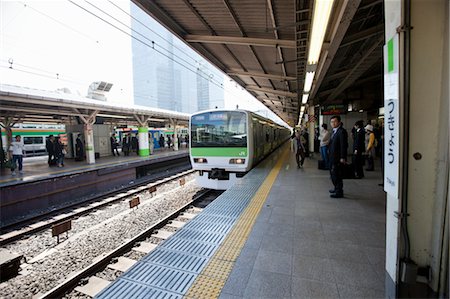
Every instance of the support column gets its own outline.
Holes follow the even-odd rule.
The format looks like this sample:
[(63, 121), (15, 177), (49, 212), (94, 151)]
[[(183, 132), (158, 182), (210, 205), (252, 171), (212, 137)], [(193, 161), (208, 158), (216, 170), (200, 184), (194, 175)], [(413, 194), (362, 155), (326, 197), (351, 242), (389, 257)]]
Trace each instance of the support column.
[(310, 153), (314, 153), (314, 140), (315, 134), (314, 127), (315, 129), (314, 110), (314, 106), (312, 106), (308, 108), (308, 126), (309, 142), (308, 140), (309, 146), (309, 151)]
[(95, 162), (95, 149), (94, 145), (93, 126), (96, 120), (96, 116), (99, 112), (100, 111), (96, 110), (89, 114), (90, 115), (86, 118), (83, 114), (81, 114), (79, 110), (75, 108), (73, 108), (74, 111), (79, 114), (78, 117), (83, 121), (84, 125), (85, 146), (86, 154), (86, 162), (89, 164), (94, 164)]
[(89, 164), (94, 164), (95, 162), (95, 155), (94, 140), (93, 129), (92, 124), (84, 124), (84, 134), (85, 142), (86, 158), (86, 162)]
[(175, 121), (173, 122), (174, 130), (174, 135), (173, 139), (174, 147), (173, 147), (175, 151), (178, 151), (179, 150), (178, 145), (178, 131), (177, 122)]
[(138, 126), (138, 130), (139, 150), (139, 156), (144, 157), (145, 157), (149, 156), (150, 152), (149, 149), (148, 130), (148, 126), (140, 126), (139, 128)]

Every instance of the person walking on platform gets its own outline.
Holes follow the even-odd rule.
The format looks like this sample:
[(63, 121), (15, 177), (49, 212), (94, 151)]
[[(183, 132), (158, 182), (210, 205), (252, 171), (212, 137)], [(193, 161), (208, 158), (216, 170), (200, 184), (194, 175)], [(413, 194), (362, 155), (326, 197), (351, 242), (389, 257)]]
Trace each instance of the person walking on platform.
[(321, 129), (319, 140), (320, 138), (320, 151), (323, 162), (324, 160), (325, 169), (329, 169), (329, 165), (328, 148), (330, 142), (330, 138), (331, 134), (330, 133), (327, 129), (327, 124), (322, 124), (322, 131)]
[(365, 142), (367, 158), (368, 168), (367, 166), (366, 171), (374, 171), (374, 158), (376, 153), (375, 152), (375, 135), (373, 132), (373, 126), (369, 124), (370, 125), (366, 125), (365, 129), (366, 131)]
[(22, 174), (23, 172), (23, 157), (25, 153), (24, 145), (21, 141), (21, 137), (20, 135), (16, 135), (15, 137), (15, 141), (12, 142), (10, 146), (9, 150), (12, 154), (12, 162), (11, 173), (14, 177), (16, 175), (16, 171), (17, 165), (18, 163), (19, 173)]
[(54, 142), (55, 140), (53, 135), (50, 135), (48, 139), (46, 141), (46, 148), (48, 155), (48, 165), (50, 166), (55, 165), (55, 142)]
[(129, 156), (130, 149), (131, 143), (131, 137), (129, 133), (125, 135), (122, 140), (122, 151), (124, 155), (125, 156)]
[(302, 137), (299, 132), (296, 132), (295, 134), (295, 138), (293, 139), (294, 143), (294, 147), (296, 158), (296, 160), (298, 168), (304, 167), (303, 166), (303, 165), (305, 158), (305, 149), (302, 141)]
[(83, 143), (81, 139), (81, 134), (78, 134), (77, 137), (75, 147), (75, 161), (82, 161), (84, 158), (84, 148)]
[(353, 152), (354, 156), (353, 157), (353, 161), (355, 176), (356, 179), (360, 179), (364, 177), (363, 167), (364, 163), (363, 154), (365, 151), (365, 132), (364, 127), (363, 129), (364, 124), (362, 120), (360, 120), (355, 123), (354, 129), (354, 135)]
[(330, 171), (331, 179), (335, 189), (330, 189), (330, 197), (335, 198), (340, 198), (344, 197), (343, 184), (343, 173), (346, 162), (347, 155), (348, 141), (348, 137), (347, 132), (342, 126), (340, 115), (336, 115), (331, 118), (330, 123), (333, 129), (333, 133), (331, 137), (329, 150), (330, 164)]
[(118, 151), (118, 143), (116, 137), (115, 133), (114, 135), (113, 133), (111, 137), (110, 138), (110, 140), (111, 148), (113, 156), (115, 156), (115, 151), (117, 154), (117, 156), (121, 156), (120, 155)]

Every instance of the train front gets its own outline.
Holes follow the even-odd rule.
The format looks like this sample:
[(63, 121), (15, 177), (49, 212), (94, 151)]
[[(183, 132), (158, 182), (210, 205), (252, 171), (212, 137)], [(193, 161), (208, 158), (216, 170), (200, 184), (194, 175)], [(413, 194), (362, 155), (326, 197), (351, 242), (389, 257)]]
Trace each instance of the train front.
[(244, 111), (215, 110), (194, 114), (191, 118), (190, 126), (191, 136), (190, 157), (193, 169), (198, 170), (197, 182), (200, 186), (211, 189), (226, 190), (248, 171), (249, 163), (249, 155), (247, 135), (248, 129), (248, 113)]

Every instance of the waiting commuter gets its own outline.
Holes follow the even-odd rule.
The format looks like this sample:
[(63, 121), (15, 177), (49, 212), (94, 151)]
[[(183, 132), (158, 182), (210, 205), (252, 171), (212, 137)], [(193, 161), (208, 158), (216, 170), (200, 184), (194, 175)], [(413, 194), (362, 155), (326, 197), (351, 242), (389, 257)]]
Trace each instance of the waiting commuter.
[(355, 122), (354, 130), (354, 134), (353, 153), (354, 154), (353, 159), (353, 163), (355, 176), (356, 180), (364, 177), (363, 167), (364, 165), (364, 159), (363, 154), (365, 151), (365, 132), (364, 127), (363, 129), (364, 124), (362, 120)]
[(134, 153), (138, 154), (138, 134), (137, 134), (134, 136), (132, 138), (130, 134), (130, 141), (131, 151), (136, 152)]
[(78, 134), (77, 137), (75, 147), (75, 161), (82, 161), (84, 158), (84, 148), (83, 143), (81, 139), (81, 134)]
[(124, 155), (125, 156), (129, 156), (130, 149), (131, 143), (131, 137), (129, 133), (125, 135), (122, 140), (122, 151)]
[(57, 137), (55, 143), (55, 156), (57, 163), (57, 167), (63, 167), (64, 165), (65, 148), (65, 147), (60, 137)]
[(163, 135), (161, 133), (159, 140), (159, 145), (162, 150), (164, 147), (165, 140)]
[(302, 137), (299, 132), (296, 132), (295, 134), (295, 138), (293, 139), (294, 143), (294, 147), (296, 158), (296, 160), (298, 168), (304, 167), (303, 166), (305, 158), (305, 149), (302, 141)]
[(370, 125), (366, 125), (365, 129), (366, 131), (365, 142), (368, 166), (365, 171), (374, 171), (374, 167), (375, 147), (375, 135), (373, 132), (373, 126), (369, 124)]
[(56, 164), (55, 153), (55, 139), (53, 135), (50, 135), (48, 139), (46, 141), (46, 148), (48, 155), (48, 165), (51, 166)]
[(117, 156), (121, 156), (120, 155), (118, 151), (118, 143), (116, 138), (116, 134), (112, 134), (112, 137), (111, 135), (110, 140), (111, 148), (113, 156), (115, 156), (115, 151), (117, 154)]
[(306, 157), (308, 157), (310, 156), (309, 151), (309, 134), (306, 129), (303, 129), (301, 133), (303, 146), (304, 146), (305, 154)]
[(9, 150), (12, 154), (12, 160), (11, 173), (14, 177), (16, 175), (16, 171), (17, 165), (18, 163), (19, 173), (22, 174), (23, 172), (23, 157), (25, 153), (24, 145), (21, 141), (21, 137), (20, 135), (16, 135), (15, 137), (15, 141), (12, 142), (10, 146)]
[(330, 171), (331, 179), (335, 189), (330, 189), (330, 197), (335, 198), (341, 198), (344, 196), (343, 185), (343, 174), (347, 156), (348, 138), (347, 132), (342, 126), (340, 115), (336, 115), (331, 118), (330, 123), (333, 129), (333, 133), (331, 137), (329, 148), (330, 166)]
[(171, 140), (170, 136), (167, 136), (167, 141), (168, 147), (170, 150), (171, 146)]
[(331, 134), (330, 133), (327, 129), (327, 124), (322, 124), (322, 130), (321, 130), (319, 139), (320, 141), (320, 151), (323, 162), (324, 160), (325, 169), (329, 169), (329, 165), (328, 148), (330, 141)]

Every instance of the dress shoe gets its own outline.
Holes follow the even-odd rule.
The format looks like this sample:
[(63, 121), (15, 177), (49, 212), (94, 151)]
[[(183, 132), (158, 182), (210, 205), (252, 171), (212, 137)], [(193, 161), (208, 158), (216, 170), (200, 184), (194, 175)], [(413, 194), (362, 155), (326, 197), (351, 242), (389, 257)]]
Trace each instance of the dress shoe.
[(336, 193), (336, 190), (335, 189), (331, 189), (330, 188), (329, 193)]
[(345, 196), (342, 194), (338, 194), (334, 193), (336, 194), (331, 194), (330, 197), (333, 198), (342, 198)]

